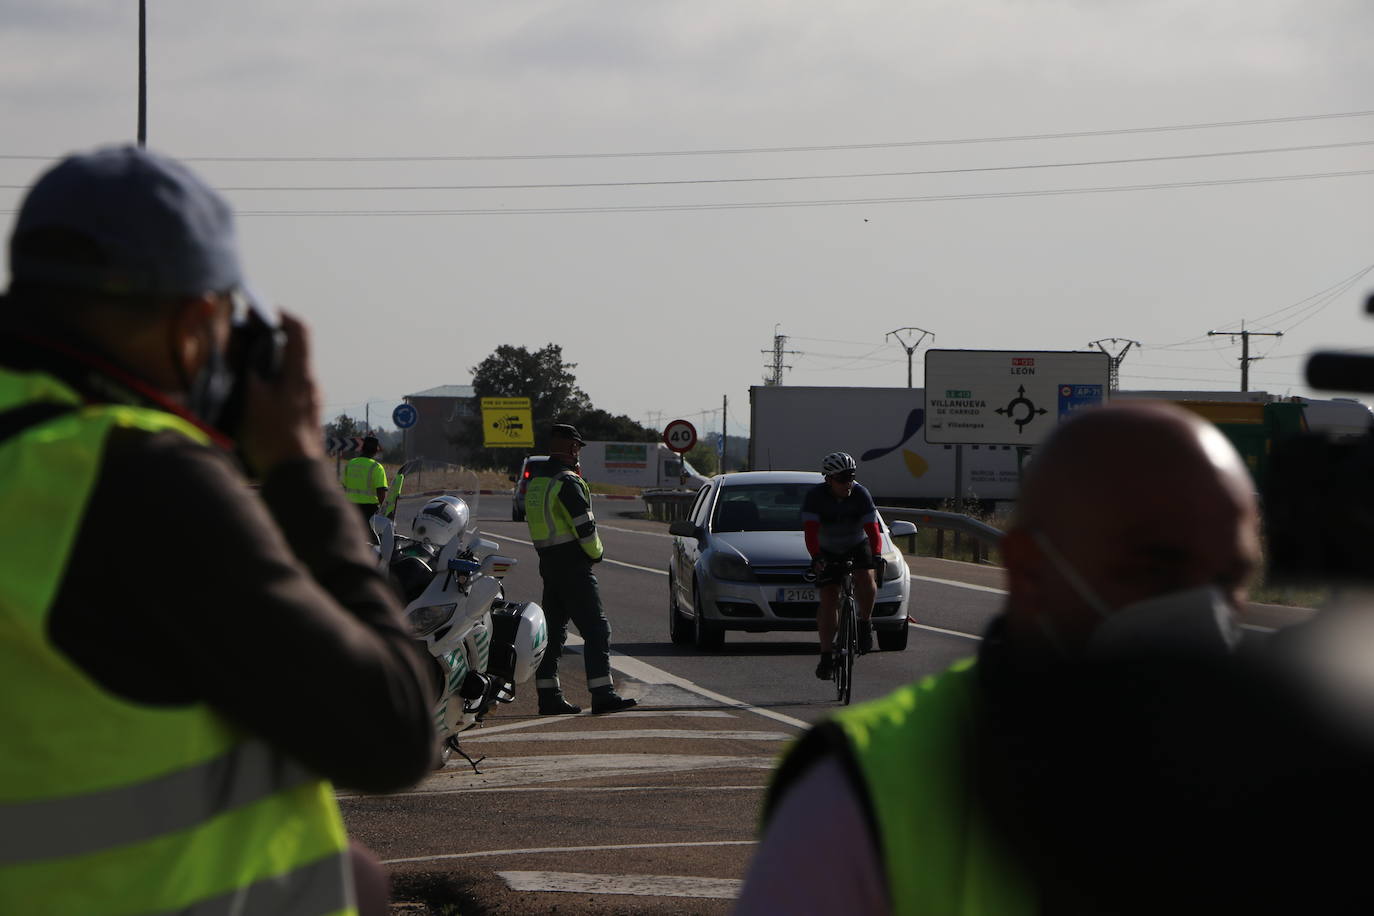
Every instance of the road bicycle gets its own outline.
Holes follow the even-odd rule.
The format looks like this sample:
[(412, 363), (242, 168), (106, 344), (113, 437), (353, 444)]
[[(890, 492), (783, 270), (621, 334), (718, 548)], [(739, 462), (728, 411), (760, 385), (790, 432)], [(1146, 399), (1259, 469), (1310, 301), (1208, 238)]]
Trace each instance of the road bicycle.
[[(838, 623), (832, 646), (832, 676), (838, 702), (848, 706), (852, 694), (853, 670), (856, 657), (860, 654), (858, 644), (858, 614), (852, 578), (855, 565), (852, 559), (834, 559), (825, 561), (823, 572), (828, 573), (838, 571), (840, 588), (838, 604)], [(813, 573), (807, 577), (817, 581), (820, 577)]]

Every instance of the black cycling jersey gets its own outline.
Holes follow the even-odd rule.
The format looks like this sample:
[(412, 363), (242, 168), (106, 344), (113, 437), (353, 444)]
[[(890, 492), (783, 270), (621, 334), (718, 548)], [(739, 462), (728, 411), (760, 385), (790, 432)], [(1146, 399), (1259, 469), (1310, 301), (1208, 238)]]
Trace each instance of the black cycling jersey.
[(831, 491), (828, 483), (823, 482), (807, 492), (802, 503), (801, 516), (803, 523), (814, 521), (819, 524), (819, 544), (822, 551), (828, 553), (843, 553), (868, 540), (864, 526), (878, 521), (877, 509), (870, 492), (860, 484), (855, 483), (850, 494), (845, 499), (837, 499)]

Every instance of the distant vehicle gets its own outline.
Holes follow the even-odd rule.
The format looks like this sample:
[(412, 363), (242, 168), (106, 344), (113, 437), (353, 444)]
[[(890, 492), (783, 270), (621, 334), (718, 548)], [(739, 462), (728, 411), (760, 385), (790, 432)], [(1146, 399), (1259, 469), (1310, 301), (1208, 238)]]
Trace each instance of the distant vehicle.
[[(616, 484), (647, 488), (656, 487), (700, 489), (708, 480), (691, 465), (661, 442), (625, 442), (589, 441), (582, 447), (579, 457), (582, 476), (591, 483)], [(681, 483), (681, 475), (685, 469), (687, 477), (686, 482)]]
[[(818, 599), (815, 583), (804, 578), (810, 567), (799, 510), (806, 492), (824, 479), (818, 472), (791, 471), (731, 473), (711, 478), (698, 494), (689, 518), (669, 525), (674, 542), (669, 562), (669, 635), (675, 644), (693, 643), (703, 649), (719, 648), (727, 630), (754, 632), (815, 630)], [(886, 567), (872, 616), (877, 645), (882, 650), (904, 650), (908, 640), (909, 568), (891, 538), (914, 534), (917, 528), (909, 522), (895, 521), (890, 528), (880, 518)]]
[(516, 522), (525, 520), (525, 499), (529, 482), (537, 468), (549, 460), (549, 456), (529, 456), (524, 459), (518, 475), (510, 478), (514, 484), (513, 493), (512, 520)]

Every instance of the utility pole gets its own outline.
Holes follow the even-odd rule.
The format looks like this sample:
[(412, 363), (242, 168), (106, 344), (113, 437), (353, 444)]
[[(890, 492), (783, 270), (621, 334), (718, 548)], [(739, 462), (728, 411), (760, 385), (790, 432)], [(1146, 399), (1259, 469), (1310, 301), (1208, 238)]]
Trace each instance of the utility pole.
[(726, 472), (726, 457), (728, 446), (727, 431), (728, 409), (728, 395), (723, 395), (722, 414), (721, 437), (720, 460), (719, 465), (721, 474)]
[(146, 0), (140, 0), (139, 7), (139, 50), (138, 73), (138, 107), (137, 144), (139, 148), (146, 147)]
[[(1110, 362), (1109, 379), (1109, 393), (1116, 393), (1119, 389), (1119, 368), (1131, 346), (1140, 347), (1140, 343), (1134, 340), (1113, 338), (1105, 338), (1089, 342), (1088, 346), (1095, 346), (1109, 357)], [(1105, 346), (1109, 342), (1114, 348), (1119, 344), (1125, 343), (1119, 353), (1113, 354)]]
[[(913, 388), (912, 359), (915, 351), (927, 335), (933, 340), (935, 336), (933, 332), (913, 327), (905, 327), (888, 332), (885, 336), (885, 340), (889, 337), (895, 337), (906, 352), (908, 357), (908, 388)], [(903, 338), (902, 333), (921, 332), (921, 337), (917, 338), (915, 342), (910, 344)]]
[(764, 383), (768, 386), (778, 386), (782, 385), (783, 371), (793, 367), (784, 363), (784, 357), (788, 355), (799, 355), (797, 351), (784, 350), (787, 338), (778, 332), (780, 325), (775, 325), (775, 331), (772, 350), (759, 351), (767, 355), (771, 354), (772, 358), (771, 366), (764, 367), (771, 370), (771, 376), (765, 376)]
[(1249, 392), (1248, 377), (1250, 363), (1263, 358), (1258, 356), (1252, 358), (1249, 354), (1249, 337), (1254, 336), (1270, 336), (1279, 337), (1283, 336), (1283, 332), (1257, 332), (1246, 330), (1242, 320), (1242, 328), (1238, 331), (1208, 331), (1208, 336), (1230, 336), (1234, 342), (1235, 337), (1240, 336), (1242, 344), (1242, 355), (1239, 360), (1241, 367), (1241, 392)]

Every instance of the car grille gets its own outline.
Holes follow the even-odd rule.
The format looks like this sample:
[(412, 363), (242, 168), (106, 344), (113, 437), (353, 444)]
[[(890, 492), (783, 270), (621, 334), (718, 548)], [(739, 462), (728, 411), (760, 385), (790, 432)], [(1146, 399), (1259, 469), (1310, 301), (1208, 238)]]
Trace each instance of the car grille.
[(803, 577), (810, 569), (804, 566), (776, 567), (756, 567), (753, 570), (756, 580), (761, 583), (772, 584), (807, 584), (808, 580)]
[(818, 602), (770, 602), (770, 607), (774, 615), (780, 618), (802, 619), (806, 618), (815, 619), (818, 609)]

